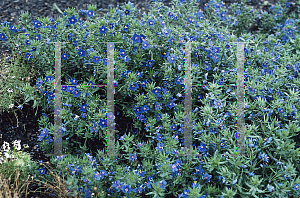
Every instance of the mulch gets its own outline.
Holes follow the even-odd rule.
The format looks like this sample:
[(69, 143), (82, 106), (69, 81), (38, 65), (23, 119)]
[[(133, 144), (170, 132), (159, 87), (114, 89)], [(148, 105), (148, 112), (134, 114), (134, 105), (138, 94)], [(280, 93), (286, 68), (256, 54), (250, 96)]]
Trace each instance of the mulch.
[[(18, 23), (18, 17), (22, 12), (29, 11), (31, 14), (33, 20), (35, 20), (39, 17), (51, 17), (55, 19), (62, 14), (53, 6), (54, 3), (63, 11), (68, 8), (75, 8), (77, 13), (80, 9), (87, 9), (87, 4), (96, 4), (98, 9), (102, 8), (105, 9), (109, 8), (110, 6), (115, 7), (119, 4), (119, 6), (124, 5), (125, 1), (123, 0), (112, 0), (108, 1), (100, 0), (36, 0), (0, 0), (0, 23), (3, 23), (4, 21), (11, 22), (12, 25)], [(39, 134), (38, 122), (37, 121), (42, 115), (42, 113), (48, 113), (39, 107), (37, 110), (32, 109), (32, 103), (28, 105), (24, 105), (22, 110), (17, 110), (16, 115), (13, 113), (0, 114), (0, 145), (2, 145), (3, 141), (10, 142), (14, 140), (21, 140), (21, 144), (26, 144), (30, 147), (24, 150), (29, 153), (30, 153), (34, 161), (43, 160), (44, 162), (49, 161), (49, 157), (46, 157), (44, 153), (39, 150), (37, 146), (37, 137)], [(128, 125), (129, 120), (124, 115), (122, 111), (118, 117), (116, 114), (116, 130), (121, 131), (121, 126)], [(147, 4), (151, 1), (135, 0), (131, 2), (139, 9), (141, 13), (150, 11)], [(263, 0), (249, 0), (249, 5), (253, 5), (255, 9), (261, 10), (259, 9), (268, 10), (268, 6), (262, 6)], [(12, 52), (4, 44), (0, 42), (0, 59), (8, 56)], [(201, 0), (198, 4), (199, 9), (204, 10), (204, 4), (209, 2), (209, 0)], [(231, 0), (224, 0), (226, 6), (228, 6), (232, 3), (241, 1)], [(166, 6), (170, 5), (171, 0), (163, 2)], [(30, 194), (30, 197), (38, 196), (38, 194)], [(35, 189), (38, 187), (32, 185), (31, 189)], [(271, 0), (269, 4), (274, 4), (274, 0)]]

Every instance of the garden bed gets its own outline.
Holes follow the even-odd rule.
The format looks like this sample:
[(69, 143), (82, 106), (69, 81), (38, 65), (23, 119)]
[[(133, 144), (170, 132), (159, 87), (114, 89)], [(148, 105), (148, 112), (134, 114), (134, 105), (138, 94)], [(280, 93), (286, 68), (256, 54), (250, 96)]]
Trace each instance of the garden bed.
[[(252, 48), (244, 49), (247, 60), (245, 66), (245, 83), (249, 85), (245, 88), (247, 92), (245, 96), (250, 104), (245, 105), (248, 114), (246, 124), (249, 130), (247, 131), (247, 152), (253, 152), (246, 156), (250, 159), (243, 158), (243, 156), (232, 158), (236, 143), (240, 137), (238, 132), (231, 132), (238, 123), (234, 123), (234, 107), (229, 104), (234, 103), (236, 98), (232, 87), (221, 87), (222, 90), (216, 90), (220, 88), (214, 86), (208, 88), (200, 87), (195, 95), (193, 91), (194, 97), (198, 97), (194, 105), (198, 107), (192, 109), (195, 116), (201, 116), (194, 120), (197, 123), (193, 132), (195, 140), (194, 152), (202, 158), (193, 158), (193, 164), (187, 158), (176, 156), (183, 147), (183, 130), (185, 129), (181, 119), (183, 117), (182, 112), (178, 114), (176, 111), (184, 109), (182, 95), (184, 87), (181, 81), (184, 79), (179, 77), (183, 75), (180, 64), (171, 70), (170, 68), (175, 65), (174, 58), (185, 60), (187, 56), (182, 49), (176, 51), (176, 55), (170, 54), (154, 56), (155, 61), (160, 62), (162, 57), (166, 59), (165, 64), (170, 67), (164, 69), (162, 67), (154, 67), (162, 72), (151, 73), (152, 71), (147, 71), (147, 67), (151, 67), (151, 61), (147, 60), (140, 67), (130, 64), (130, 67), (137, 67), (136, 76), (142, 78), (142, 74), (149, 75), (149, 79), (160, 81), (164, 71), (167, 75), (163, 77), (162, 88), (156, 88), (161, 85), (154, 85), (140, 86), (148, 92), (147, 99), (142, 96), (139, 98), (130, 94), (136, 90), (135, 83), (136, 79), (130, 77), (131, 69), (129, 66), (125, 64), (120, 60), (117, 61), (120, 67), (115, 70), (119, 69), (116, 73), (122, 73), (122, 77), (115, 76), (115, 79), (119, 78), (116, 84), (118, 97), (114, 99), (121, 101), (123, 104), (132, 104), (124, 108), (122, 111), (122, 105), (119, 103), (115, 105), (115, 121), (118, 134), (116, 134), (116, 140), (118, 142), (118, 149), (122, 150), (122, 157), (118, 158), (116, 160), (108, 159), (97, 156), (97, 162), (92, 160), (97, 154), (103, 154), (104, 144), (104, 129), (106, 126), (105, 118), (105, 91), (100, 89), (97, 91), (80, 89), (83, 92), (87, 92), (80, 98), (81, 91), (78, 96), (73, 90), (71, 91), (71, 86), (64, 90), (64, 97), (68, 97), (69, 104), (64, 103), (64, 107), (77, 113), (69, 116), (67, 112), (63, 113), (66, 122), (63, 124), (67, 128), (67, 136), (71, 135), (62, 141), (68, 141), (72, 143), (64, 149), (69, 149), (69, 151), (83, 153), (83, 159), (74, 159), (79, 154), (72, 156), (72, 158), (56, 159), (54, 164), (54, 159), (45, 156), (45, 152), (42, 152), (41, 146), (38, 146), (40, 143), (45, 149), (52, 150), (49, 141), (51, 138), (48, 132), (53, 132), (53, 128), (49, 126), (54, 123), (53, 110), (51, 110), (53, 103), (53, 86), (51, 79), (54, 76), (50, 64), (45, 64), (43, 61), (38, 65), (31, 64), (32, 62), (29, 62), (30, 58), (40, 58), (39, 56), (29, 57), (29, 50), (25, 56), (29, 57), (28, 62), (24, 56), (20, 59), (7, 59), (7, 63), (13, 64), (14, 60), (21, 61), (17, 63), (31, 63), (26, 66), (31, 68), (31, 77), (26, 87), (16, 87), (15, 91), (23, 89), (25, 97), (32, 96), (32, 100), (20, 107), (10, 108), (10, 113), (4, 113), (0, 116), (0, 143), (21, 140), (21, 143), (27, 145), (24, 151), (31, 155), (33, 161), (42, 166), (51, 161), (50, 165), (54, 167), (56, 171), (62, 167), (67, 173), (75, 175), (76, 172), (84, 177), (75, 182), (84, 182), (88, 185), (89, 181), (93, 180), (95, 187), (93, 190), (99, 197), (105, 197), (108, 194), (116, 195), (121, 190), (126, 195), (128, 190), (136, 193), (138, 191), (149, 189), (147, 195), (165, 196), (173, 197), (179, 195), (179, 192), (183, 197), (189, 193), (200, 196), (200, 189), (198, 184), (201, 184), (206, 193), (202, 197), (208, 196), (220, 196), (220, 194), (230, 197), (230, 195), (236, 194), (222, 184), (232, 187), (244, 196), (248, 195), (246, 188), (251, 191), (251, 195), (259, 193), (267, 196), (277, 195), (282, 192), (278, 190), (283, 185), (275, 182), (275, 178), (263, 179), (263, 185), (258, 185), (255, 182), (260, 175), (262, 178), (271, 177), (276, 168), (276, 177), (280, 178), (277, 182), (283, 182), (285, 186), (287, 182), (289, 191), (296, 194), (299, 187), (300, 179), (295, 172), (299, 171), (299, 164), (300, 149), (296, 133), (299, 133), (299, 122), (297, 122), (297, 108), (300, 102), (295, 93), (288, 89), (292, 89), (297, 92), (298, 91), (299, 81), (295, 80), (291, 83), (293, 78), (299, 77), (297, 66), (299, 68), (300, 63), (294, 63), (293, 67), (287, 63), (283, 63), (286, 69), (285, 72), (289, 72), (288, 76), (282, 76), (286, 78), (286, 83), (281, 86), (286, 86), (288, 92), (284, 94), (285, 89), (280, 91), (281, 88), (277, 82), (282, 79), (276, 79), (266, 73), (279, 72), (275, 74), (280, 75), (282, 71), (277, 70), (277, 66), (269, 66), (269, 70), (262, 70), (260, 75), (256, 68), (267, 68), (269, 63), (266, 61), (261, 63), (258, 57), (252, 57), (249, 54), (250, 51), (255, 53), (260, 51)], [(228, 68), (223, 63), (219, 64), (220, 58), (217, 54), (212, 62), (209, 58), (213, 59), (213, 53), (206, 51), (209, 48), (215, 51), (215, 54), (221, 53), (227, 54), (234, 53), (228, 56), (232, 62), (236, 61), (232, 57), (235, 52), (230, 51), (229, 46), (224, 44), (225, 49), (229, 49), (227, 53), (224, 49), (212, 47), (211, 43), (204, 47), (209, 47), (204, 49), (199, 47), (201, 49), (201, 57), (197, 52), (193, 51), (192, 58), (202, 64), (204, 68), (200, 68), (193, 64), (194, 71), (201, 70), (204, 75), (195, 76), (203, 80), (204, 85), (207, 81), (217, 83), (222, 86), (226, 75), (227, 82), (234, 82), (234, 70), (226, 70), (231, 69), (228, 63)], [(163, 114), (162, 118), (154, 109), (158, 110), (161, 105), (157, 99), (164, 95), (164, 97), (169, 97), (164, 94), (166, 91), (170, 92), (174, 90), (178, 101), (176, 105), (173, 99), (168, 102), (165, 101), (165, 110), (170, 112), (176, 119), (168, 119), (168, 114)], [(66, 189), (82, 193), (90, 194), (91, 189), (86, 186), (85, 188), (83, 184), (78, 186), (72, 184), (75, 181), (69, 174), (68, 179), (65, 179), (61, 188), (55, 190), (63, 190), (65, 194)], [(132, 45), (142, 43), (140, 50), (146, 50), (149, 47), (148, 39), (151, 42), (156, 39), (154, 35), (153, 38), (149, 31), (144, 34), (147, 35), (147, 42), (141, 40), (138, 42), (133, 39), (135, 35), (130, 39), (131, 35), (124, 36), (128, 30), (119, 30), (124, 32), (122, 40), (127, 38), (129, 41), (127, 44)], [(250, 32), (258, 34), (258, 26), (263, 31), (277, 35), (282, 26), (279, 25), (277, 30), (261, 28), (261, 23), (246, 27), (246, 30), (240, 30), (240, 33), (250, 40), (249, 35), (245, 35)], [(74, 66), (74, 70), (81, 74), (69, 79), (73, 87), (77, 85), (77, 80), (86, 80), (86, 76), (79, 66)], [(259, 100), (258, 95), (254, 95), (255, 91), (264, 92), (262, 85), (248, 84), (252, 79), (257, 77), (255, 81), (269, 83), (264, 91), (270, 93), (265, 96), (263, 95)], [(54, 173), (43, 168), (32, 170), (36, 176), (50, 177)], [(281, 98), (278, 101), (282, 102), (289, 99), (294, 105), (288, 107), (282, 104), (274, 103), (275, 95), (272, 95), (274, 93), (273, 86)], [(155, 115), (153, 119), (150, 118), (148, 124), (145, 123), (145, 117), (141, 116), (139, 111), (143, 113), (149, 111)], [(213, 77), (208, 76), (208, 71), (211, 75), (219, 72), (219, 68), (222, 68), (221, 74), (224, 75), (224, 78), (218, 79), (218, 82), (215, 82)], [(280, 59), (277, 53), (274, 55), (273, 46), (268, 46), (270, 51), (273, 51), (271, 55), (268, 54), (268, 58), (272, 58), (272, 64)], [(170, 91), (163, 88), (169, 84), (166, 80), (169, 76), (178, 72), (178, 76), (173, 76), (175, 80), (175, 85), (173, 81), (170, 83)], [(64, 12), (69, 15), (64, 17), (70, 24), (67, 25), (75, 25), (73, 12)], [(80, 52), (74, 53), (73, 49), (66, 52), (70, 52), (70, 56), (79, 62), (82, 61)], [(275, 42), (273, 38), (265, 39), (265, 42), (274, 42), (275, 50), (283, 49), (280, 42)], [(172, 150), (173, 152), (170, 160), (167, 156), (169, 152), (167, 149), (166, 153), (164, 148), (168, 147), (174, 149), (177, 145), (176, 140), (179, 144), (178, 150)], [(157, 126), (155, 131), (149, 132), (148, 126), (153, 126), (160, 121), (163, 126)], [(120, 57), (125, 63), (128, 59), (122, 58), (121, 50), (126, 51), (126, 56), (130, 48), (123, 46), (124, 49), (120, 49)], [(287, 166), (280, 167), (286, 169), (287, 173), (283, 177), (278, 166), (287, 164)], [(159, 38), (166, 39), (170, 34), (169, 29), (163, 29), (165, 32), (161, 33), (165, 35)], [(133, 8), (132, 4), (126, 4), (125, 16), (130, 14), (128, 11)], [(106, 78), (105, 72), (99, 72), (97, 78), (102, 80)], [(153, 51), (148, 52), (142, 56), (149, 56), (148, 59), (153, 60)], [(212, 31), (216, 29), (209, 27), (211, 24), (205, 24), (208, 28), (205, 31), (211, 31), (210, 34), (217, 34)], [(85, 112), (87, 107), (91, 114), (96, 115), (96, 119), (91, 115), (86, 119), (87, 114)], [(202, 13), (200, 9), (198, 13), (197, 19), (203, 22)], [(284, 24), (285, 27), (282, 32), (287, 32), (287, 29), (292, 27), (291, 24)], [(221, 37), (216, 38), (208, 35), (202, 37), (203, 42), (208, 37), (222, 40)], [(141, 61), (141, 53), (135, 53), (137, 60)], [(155, 160), (155, 164), (150, 164), (149, 160), (147, 163), (146, 158)], [(146, 15), (142, 16), (150, 20), (147, 22), (151, 28), (151, 19)], [(89, 45), (93, 46), (94, 43), (86, 39), (88, 34), (82, 39), (90, 42)], [(96, 53), (93, 55), (93, 60), (98, 65)], [(37, 184), (31, 184), (30, 189), (37, 189)], [(84, 121), (94, 119), (94, 129), (90, 122)], [(20, 69), (18, 78), (25, 77)], [(99, 28), (100, 34), (105, 34), (106, 30)], [(19, 104), (24, 102), (24, 99), (16, 98)], [(217, 185), (214, 187), (207, 185), (208, 181)], [(87, 50), (88, 54), (92, 53), (96, 47)], [(99, 98), (92, 100), (89, 97), (99, 95)], [(181, 182), (184, 180), (192, 185), (187, 186)], [(295, 24), (299, 23), (295, 19), (294, 30), (299, 31)], [(216, 9), (220, 9), (220, 6), (211, 2)], [(280, 38), (287, 42), (289, 37), (286, 36)], [(107, 51), (99, 52), (106, 58)], [(214, 97), (224, 97), (224, 100), (216, 100)], [(68, 57), (62, 57), (65, 64), (67, 62)], [(140, 27), (142, 23), (137, 23), (132, 26)], [(243, 179), (251, 180), (251, 184), (243, 181)], [(42, 71), (41, 65), (45, 64), (45, 71)], [(212, 121), (216, 127), (211, 128), (210, 123)], [(285, 179), (287, 180), (292, 177), (295, 179), (290, 181), (282, 181)], [(245, 24), (239, 23), (239, 25), (243, 26), (249, 21), (245, 19)], [(250, 164), (249, 159), (259, 166)], [(290, 50), (297, 50), (297, 44)], [(99, 65), (105, 65), (105, 58)], [(87, 131), (80, 131), (83, 125)], [(92, 171), (97, 169), (99, 171), (93, 175)], [(276, 20), (280, 13), (272, 17)], [(191, 16), (185, 16), (186, 13), (182, 13), (188, 20)], [(174, 25), (176, 22), (169, 22), (168, 25)], [(54, 186), (48, 184), (48, 189), (53, 188)], [(168, 190), (163, 194), (167, 183)], [(218, 15), (222, 19), (225, 13)], [(152, 139), (152, 141), (144, 143), (145, 140)], [(130, 166), (139, 170), (130, 170)], [(169, 11), (168, 16), (170, 18), (173, 16)], [(138, 181), (144, 185), (139, 186), (139, 183), (133, 183)], [(225, 120), (227, 124), (219, 124)], [(198, 3), (197, 5), (199, 9), (202, 5)], [(152, 106), (147, 103), (152, 100)], [(97, 133), (95, 125), (96, 124), (99, 132)], [(13, 4), (6, 4), (5, 8)], [(258, 14), (256, 20), (260, 22)], [(215, 63), (218, 64), (219, 68), (214, 66)], [(116, 166), (114, 170), (108, 168)], [(23, 20), (26, 20), (26, 16), (23, 15)], [(25, 51), (25, 48), (16, 49)], [(274, 108), (265, 105), (274, 105)], [(193, 167), (196, 162), (199, 166)], [(137, 196), (131, 193), (130, 197)], [(159, 182), (161, 187), (155, 185)], [(126, 85), (130, 87), (122, 89)], [(80, 122), (74, 122), (79, 118)], [(88, 166), (89, 160), (92, 166)], [(114, 165), (119, 161), (120, 165)], [(151, 184), (154, 178), (156, 182)], [(262, 50), (268, 51), (267, 47)], [(9, 94), (13, 91), (8, 89)], [(212, 116), (214, 111), (217, 115)], [(224, 34), (229, 33), (222, 30)], [(271, 123), (269, 119), (274, 118)], [(95, 9), (92, 7), (88, 8), (92, 10)], [(94, 27), (89, 27), (91, 31)], [(170, 50), (168, 46), (165, 50)], [(81, 53), (86, 53), (80, 49)], [(120, 68), (125, 68), (121, 72)], [(3, 78), (5, 82), (10, 82)], [(94, 111), (99, 109), (99, 113)], [(280, 124), (285, 123), (285, 127)], [(118, 35), (119, 40), (122, 36)], [(59, 178), (56, 174), (55, 179)], [(246, 10), (246, 7), (240, 8)], [(288, 35), (293, 38), (294, 35)], [(7, 54), (3, 56), (2, 61)], [(69, 65), (73, 63), (70, 60)], [(94, 77), (97, 73), (94, 71)], [(256, 122), (257, 125), (251, 125)], [(72, 127), (75, 126), (75, 132)], [(124, 167), (122, 165), (131, 165)], [(240, 185), (244, 187), (235, 187)], [(39, 194), (30, 194), (30, 196)], [(140, 38), (146, 37), (141, 35)], [(67, 73), (76, 74), (75, 72)], [(282, 160), (284, 163), (277, 161)], [(179, 24), (177, 28), (181, 28)], [(77, 29), (78, 31), (86, 31)], [(231, 39), (233, 41), (234, 34)], [(125, 65), (128, 66), (127, 71)], [(164, 93), (159, 91), (162, 89)], [(85, 167), (81, 170), (81, 166)], [(68, 36), (72, 37), (71, 33)], [(299, 41), (296, 39), (296, 44)], [(205, 53), (207, 56), (202, 56)], [(268, 103), (263, 103), (268, 100)], [(254, 11), (247, 11), (249, 13)], [(200, 31), (199, 22), (198, 27)], [(34, 110), (32, 107), (36, 106)], [(139, 132), (141, 136), (137, 135)], [(147, 176), (143, 177), (145, 173)], [(157, 77), (154, 76), (158, 73)], [(141, 131), (137, 130), (138, 127)], [(100, 23), (106, 23), (102, 21)], [(247, 65), (253, 65), (253, 67)]]

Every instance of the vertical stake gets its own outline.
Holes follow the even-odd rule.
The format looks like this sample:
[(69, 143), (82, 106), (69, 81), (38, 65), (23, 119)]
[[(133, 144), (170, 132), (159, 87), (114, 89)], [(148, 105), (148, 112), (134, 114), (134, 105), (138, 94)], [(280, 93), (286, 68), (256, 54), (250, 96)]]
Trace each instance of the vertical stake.
[(108, 127), (107, 133), (107, 137), (108, 155), (110, 155), (110, 156), (115, 154), (115, 125), (114, 118), (115, 120), (114, 111), (114, 91), (115, 93), (114, 86), (114, 43), (112, 42), (108, 42), (107, 45), (107, 54), (108, 58), (107, 69), (107, 98), (108, 96), (107, 103), (107, 129)]
[(240, 136), (237, 140), (238, 151), (236, 152), (240, 155), (244, 155), (245, 149), (245, 130), (244, 111), (244, 43), (242, 42), (238, 42), (237, 47), (237, 132)]
[(189, 41), (185, 43), (185, 99), (184, 101), (185, 111), (184, 138), (184, 145), (186, 153), (186, 155), (191, 155), (192, 147), (192, 117), (191, 113), (192, 109), (191, 94), (191, 42)]
[(55, 124), (54, 143), (54, 154), (46, 154), (46, 156), (54, 156), (71, 155), (69, 154), (62, 154), (62, 132), (63, 134), (62, 125), (62, 117), (61, 119), (62, 111), (61, 91), (61, 42), (52, 42), (50, 43), (55, 43), (55, 100), (54, 98), (55, 104), (54, 112)]
[(121, 42), (98, 42), (101, 43), (107, 43), (107, 55), (108, 59), (107, 66), (107, 112), (107, 136), (106, 134), (107, 140), (107, 152), (109, 156), (114, 156), (115, 154), (115, 124), (114, 119), (115, 121), (114, 110), (114, 92), (115, 94), (114, 84), (114, 43), (123, 43)]
[(62, 136), (62, 130), (60, 134), (59, 130), (59, 126), (60, 128), (62, 124), (61, 116), (62, 112), (61, 91), (61, 44), (60, 42), (56, 42), (55, 45), (55, 111), (54, 115), (55, 117), (55, 131), (58, 132), (54, 134), (54, 154), (57, 155), (62, 155), (62, 140), (61, 142)]

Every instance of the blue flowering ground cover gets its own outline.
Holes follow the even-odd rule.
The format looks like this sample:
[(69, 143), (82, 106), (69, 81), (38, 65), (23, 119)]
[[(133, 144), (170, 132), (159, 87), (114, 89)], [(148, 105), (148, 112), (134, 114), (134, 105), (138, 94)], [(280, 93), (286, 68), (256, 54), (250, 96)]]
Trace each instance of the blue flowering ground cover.
[[(61, 48), (62, 68), (62, 84), (68, 85), (62, 87), (61, 99), (63, 103), (62, 117), (63, 123), (61, 130), (63, 152), (72, 155), (51, 158), (51, 163), (56, 164), (55, 171), (65, 177), (65, 191), (58, 196), (101, 197), (293, 197), (299, 197), (300, 180), (299, 115), (300, 102), (299, 91), (300, 80), (299, 75), (300, 25), (299, 15), (287, 12), (291, 3), (284, 0), (270, 7), (270, 13), (245, 6), (245, 2), (232, 4), (233, 16), (227, 15), (228, 10), (222, 1), (210, 1), (202, 11), (195, 6), (196, 0), (174, 0), (172, 8), (164, 6), (161, 1), (152, 1), (151, 11), (140, 20), (134, 19), (138, 11), (131, 2), (120, 8), (111, 8), (109, 12), (101, 16), (95, 6), (89, 4), (88, 9), (77, 13), (72, 9), (66, 10), (63, 15), (55, 20), (51, 18), (43, 18), (32, 22), (28, 13), (21, 14), (19, 26), (11, 25), (5, 22), (1, 24), (0, 39), (7, 42), (24, 60), (25, 66), (36, 65), (40, 73), (35, 85), (28, 84), (21, 88), (27, 102), (33, 100), (36, 107), (41, 107), (52, 113), (45, 114), (39, 119), (40, 133), (39, 138), (39, 148), (51, 154), (54, 148), (54, 110), (55, 46), (49, 42), (67, 42)], [(114, 69), (115, 104), (133, 123), (134, 129), (128, 129), (116, 135), (116, 152), (119, 156), (100, 156), (106, 152), (107, 110), (107, 101), (98, 94), (105, 89), (99, 85), (107, 85), (107, 45), (100, 42), (123, 42), (114, 44)], [(245, 156), (235, 156), (236, 141), (241, 137), (237, 130), (237, 105), (236, 86), (230, 86), (236, 83), (236, 57), (237, 45), (231, 44), (238, 41), (253, 42), (246, 43), (244, 48), (245, 120), (246, 125), (245, 136)], [(193, 152), (194, 156), (184, 156), (184, 146), (185, 46), (186, 41), (191, 41), (191, 69), (193, 86), (192, 90)], [(30, 171), (34, 177), (42, 176), (43, 180), (54, 181), (49, 171), (42, 165)], [(261, 20), (260, 34), (254, 35), (245, 32), (245, 28), (251, 26), (255, 20)], [(103, 149), (93, 150), (88, 148), (93, 144), (101, 145)], [(59, 192), (50, 192), (54, 197)]]

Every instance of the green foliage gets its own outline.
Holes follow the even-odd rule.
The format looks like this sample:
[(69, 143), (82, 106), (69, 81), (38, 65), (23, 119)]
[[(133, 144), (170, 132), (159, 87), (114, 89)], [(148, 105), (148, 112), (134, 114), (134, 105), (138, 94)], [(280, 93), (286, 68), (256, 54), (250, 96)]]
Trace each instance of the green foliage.
[[(25, 27), (29, 35), (23, 36), (4, 26), (0, 30), (8, 39), (22, 45), (20, 53), (26, 56), (25, 65), (36, 64), (40, 72), (34, 88), (28, 83), (22, 90), (26, 102), (33, 100), (35, 106), (40, 106), (52, 112), (54, 108), (54, 45), (43, 41), (54, 41), (67, 42), (62, 45), (62, 84), (68, 84), (68, 90), (63, 90), (61, 98), (63, 105), (62, 116), (63, 122), (63, 151), (73, 155), (67, 158), (51, 159), (63, 169), (67, 167), (73, 176), (67, 180), (73, 184), (68, 187), (74, 195), (86, 191), (93, 187), (98, 187), (93, 192), (100, 197), (110, 196), (116, 197), (125, 195), (129, 197), (178, 197), (178, 195), (189, 197), (274, 197), (299, 196), (299, 179), (298, 174), (300, 170), (299, 126), (299, 57), (297, 53), (299, 46), (299, 17), (291, 19), (287, 13), (288, 7), (284, 1), (270, 7), (270, 13), (256, 11), (243, 0), (241, 4), (232, 4), (233, 16), (229, 16), (223, 2), (209, 2), (203, 11), (195, 7), (196, 1), (173, 1), (171, 8), (163, 6), (161, 2), (153, 2), (149, 13), (144, 15), (140, 21), (133, 19), (138, 12), (130, 2), (118, 9), (112, 8), (103, 16), (99, 16), (95, 6), (89, 4), (89, 15), (84, 21), (79, 17), (84, 11), (76, 13), (74, 9), (67, 9), (63, 15), (55, 20), (39, 19), (42, 27), (38, 28), (34, 23), (29, 23), (30, 15), (23, 13), (20, 25)], [(94, 139), (98, 145), (107, 145), (107, 117), (109, 117), (107, 102), (98, 95), (109, 94), (104, 89), (93, 85), (107, 84), (107, 46), (106, 41), (115, 42), (114, 51), (115, 108), (132, 120), (134, 130), (125, 129), (116, 136), (116, 156), (102, 156), (108, 152), (104, 149), (96, 151), (96, 158), (91, 157), (89, 147)], [(193, 156), (187, 156), (184, 150), (185, 128), (185, 71), (187, 55), (184, 50), (187, 39), (192, 40), (191, 55), (193, 84), (201, 85), (192, 89), (192, 116)], [(237, 46), (232, 42), (245, 41), (244, 50), (244, 99), (245, 139), (240, 140), (241, 136), (237, 131), (238, 96), (236, 86), (231, 86), (237, 82)], [(53, 112), (49, 116), (45, 115), (39, 119), (41, 147), (47, 152), (52, 152), (55, 129), (53, 123)], [(260, 33), (254, 36), (247, 32), (256, 20), (260, 20)], [(235, 155), (238, 142), (245, 142), (245, 155)], [(144, 38), (138, 42), (133, 38), (137, 35)], [(31, 45), (24, 46), (27, 39), (31, 40)], [(41, 35), (40, 41), (34, 41), (37, 35)], [(36, 47), (37, 51), (30, 51), (31, 47)], [(32, 95), (37, 86), (39, 91)], [(52, 28), (47, 30), (48, 23)]]

